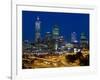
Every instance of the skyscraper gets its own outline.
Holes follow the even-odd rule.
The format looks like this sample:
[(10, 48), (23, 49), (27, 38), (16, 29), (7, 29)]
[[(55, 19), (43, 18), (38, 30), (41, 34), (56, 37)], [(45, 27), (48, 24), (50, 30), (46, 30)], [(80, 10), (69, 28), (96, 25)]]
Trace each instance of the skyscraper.
[(46, 32), (46, 33), (45, 37), (46, 41), (50, 41), (52, 37), (51, 32)]
[(64, 47), (64, 37), (63, 36), (59, 36), (59, 42), (58, 40), (59, 44), (60, 49), (63, 45)]
[(80, 47), (83, 48), (88, 48), (89, 47), (86, 35), (85, 33), (81, 33), (80, 43)]
[(56, 25), (54, 25), (52, 31), (52, 38), (53, 50), (56, 51), (57, 51), (58, 47), (58, 41), (60, 33), (59, 27)]
[(71, 35), (71, 42), (77, 42), (77, 36), (76, 32), (73, 32)]
[(52, 38), (54, 39), (58, 39), (60, 33), (59, 28), (57, 25), (54, 25), (52, 32)]
[(40, 30), (41, 26), (41, 22), (39, 17), (37, 17), (37, 19), (35, 23), (35, 42), (38, 42), (39, 41), (41, 37)]
[(74, 48), (78, 48), (79, 46), (77, 38), (77, 36), (76, 32), (72, 32), (71, 37), (71, 43), (72, 43)]

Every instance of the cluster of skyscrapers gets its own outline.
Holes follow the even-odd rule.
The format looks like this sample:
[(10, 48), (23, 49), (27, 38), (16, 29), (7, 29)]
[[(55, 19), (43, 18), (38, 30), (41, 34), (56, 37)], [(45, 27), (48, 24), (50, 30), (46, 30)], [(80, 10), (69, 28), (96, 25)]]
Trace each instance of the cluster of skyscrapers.
[[(66, 51), (73, 52), (75, 50), (76, 50), (80, 49), (85, 48), (89, 49), (89, 44), (85, 33), (83, 33), (85, 32), (81, 33), (80, 37), (80, 41), (77, 40), (77, 34), (76, 32), (72, 32), (71, 35), (71, 40), (72, 41), (68, 42), (64, 39), (64, 36), (60, 34), (60, 30), (58, 25), (54, 25), (52, 31), (50, 32), (46, 32), (45, 35), (44, 39), (41, 38), (41, 22), (39, 17), (38, 16), (35, 22), (35, 38), (33, 44), (28, 44), (28, 41), (25, 45), (25, 42), (23, 48), (24, 46), (24, 50), (28, 48), (30, 50), (32, 51), (30, 52), (37, 53), (58, 53)], [(27, 44), (27, 47), (25, 47), (26, 46)]]

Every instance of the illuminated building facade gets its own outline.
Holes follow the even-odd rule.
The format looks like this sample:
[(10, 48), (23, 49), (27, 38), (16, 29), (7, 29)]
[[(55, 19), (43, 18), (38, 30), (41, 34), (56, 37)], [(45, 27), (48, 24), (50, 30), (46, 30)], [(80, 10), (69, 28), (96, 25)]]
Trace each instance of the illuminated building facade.
[(40, 32), (41, 22), (39, 17), (37, 17), (37, 19), (35, 23), (35, 42), (38, 42), (40, 40), (41, 36)]
[(59, 50), (63, 50), (63, 48), (65, 45), (64, 41), (64, 37), (63, 36), (59, 36), (59, 40), (58, 38), (59, 42), (58, 40), (59, 44)]
[(88, 43), (87, 38), (85, 33), (81, 33), (80, 44), (80, 48), (88, 48)]
[(51, 32), (46, 32), (45, 39), (46, 42), (50, 41), (52, 38)]
[(73, 32), (71, 35), (71, 42), (77, 42), (77, 36), (76, 32)]
[(60, 32), (59, 27), (56, 25), (54, 25), (52, 32), (52, 38), (54, 39), (58, 39)]
[(71, 37), (71, 43), (72, 43), (74, 48), (78, 48), (79, 47), (77, 37), (77, 33), (76, 32), (72, 32)]

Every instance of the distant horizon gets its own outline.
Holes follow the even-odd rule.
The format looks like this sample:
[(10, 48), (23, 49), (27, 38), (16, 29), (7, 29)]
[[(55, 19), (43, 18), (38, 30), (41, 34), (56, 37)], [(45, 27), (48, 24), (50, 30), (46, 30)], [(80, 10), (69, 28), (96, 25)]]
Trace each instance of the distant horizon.
[(61, 36), (64, 36), (64, 39), (69, 42), (71, 38), (71, 34), (72, 32), (76, 32), (77, 36), (77, 40), (79, 41), (80, 40), (80, 36), (82, 32), (85, 32), (87, 36), (88, 42), (89, 40), (89, 14), (77, 13), (66, 13), (50, 12), (45, 12), (29, 11), (22, 11), (22, 35), (23, 41), (25, 40), (34, 41), (35, 37), (35, 25), (36, 17), (38, 16), (40, 18), (41, 24), (41, 38), (44, 39), (46, 31), (47, 32), (52, 32), (52, 29), (55, 24), (59, 26)]

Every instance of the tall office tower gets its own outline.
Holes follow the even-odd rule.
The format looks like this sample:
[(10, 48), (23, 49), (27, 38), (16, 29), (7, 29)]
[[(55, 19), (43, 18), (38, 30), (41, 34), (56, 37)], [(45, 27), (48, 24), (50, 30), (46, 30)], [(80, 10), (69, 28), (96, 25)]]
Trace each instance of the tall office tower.
[(46, 42), (50, 41), (52, 37), (51, 32), (46, 32), (45, 39)]
[(38, 42), (40, 40), (41, 36), (40, 32), (41, 22), (39, 17), (37, 17), (37, 19), (35, 23), (35, 42)]
[(59, 44), (59, 47), (62, 47), (64, 44), (64, 37), (63, 36), (59, 36), (59, 42), (58, 40)]
[(56, 25), (55, 24), (52, 30), (52, 44), (54, 51), (57, 51), (58, 47), (58, 41), (60, 33), (59, 27)]
[(79, 46), (77, 38), (77, 36), (76, 32), (72, 32), (71, 37), (71, 43), (72, 43), (74, 48), (78, 48)]
[(83, 48), (88, 48), (89, 47), (87, 38), (85, 33), (81, 33), (80, 43), (80, 47)]
[(54, 25), (52, 32), (52, 38), (54, 39), (58, 39), (60, 32), (59, 27), (56, 25)]
[(48, 51), (50, 51), (52, 47), (52, 41), (51, 43), (52, 37), (51, 32), (46, 32), (44, 42), (46, 46), (47, 44)]
[(77, 36), (76, 32), (73, 32), (71, 35), (71, 42), (77, 42)]

